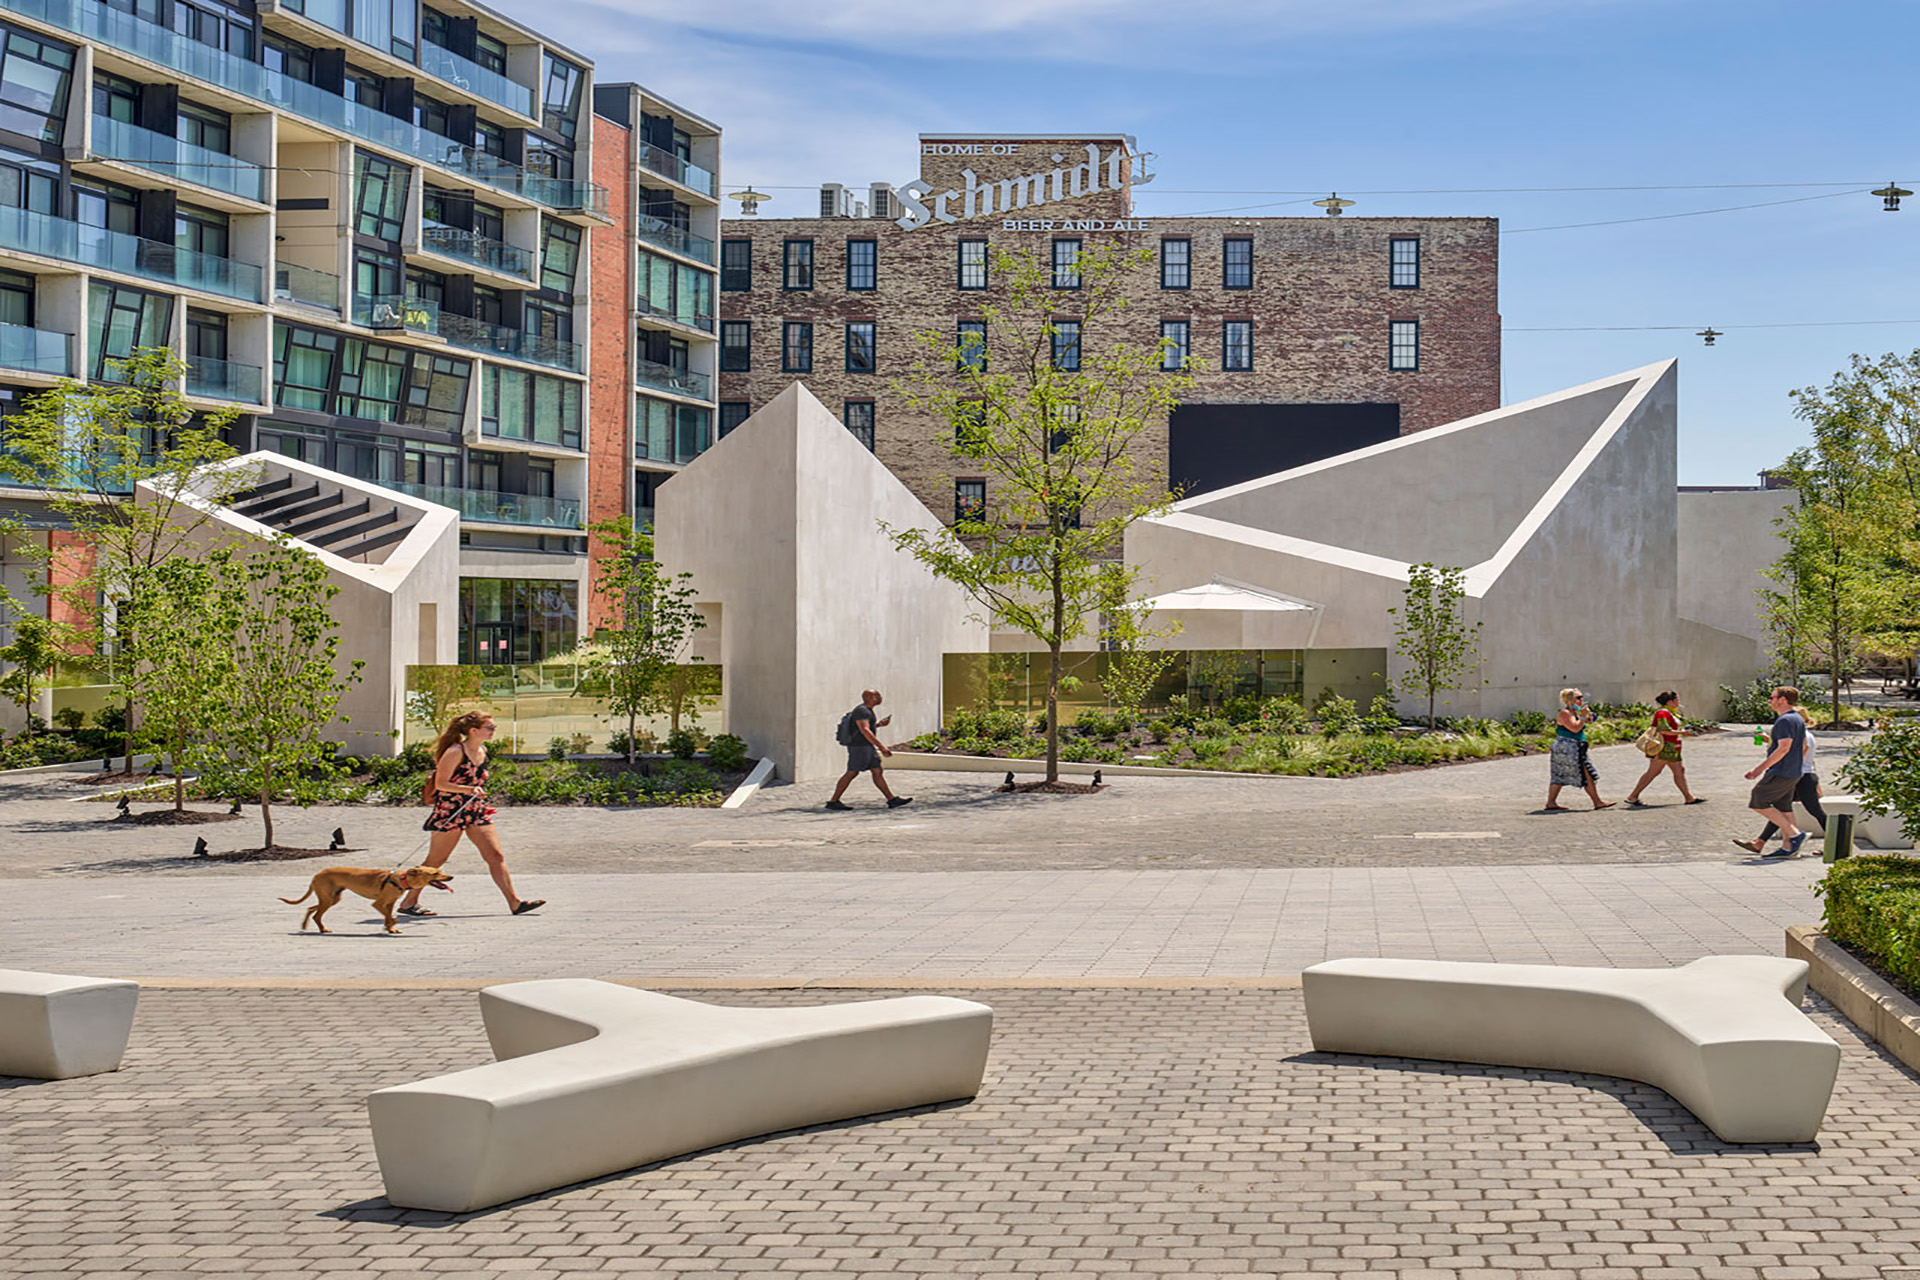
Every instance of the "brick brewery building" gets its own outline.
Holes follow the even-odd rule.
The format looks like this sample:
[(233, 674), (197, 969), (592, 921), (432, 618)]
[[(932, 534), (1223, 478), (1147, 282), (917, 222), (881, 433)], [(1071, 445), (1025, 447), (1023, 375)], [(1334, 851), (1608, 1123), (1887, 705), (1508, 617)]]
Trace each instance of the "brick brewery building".
[(1075, 288), (1079, 254), (1110, 243), (1153, 252), (1126, 289), (1133, 303), (1119, 322), (1134, 341), (1171, 340), (1190, 353), (1198, 372), (1188, 400), (1148, 435), (1148, 447), (1178, 491), (1213, 489), (1499, 407), (1498, 222), (1489, 218), (1298, 217), (1135, 217), (1132, 188), (1151, 178), (1131, 136), (922, 135), (920, 177), (897, 188), (878, 182), (863, 192), (823, 185), (818, 218), (731, 218), (722, 223), (718, 427), (722, 435), (799, 378), (937, 513), (983, 498), (982, 477), (950, 452), (951, 433), (907, 405), (903, 385), (924, 350), (914, 335), (930, 331), (959, 346), (1004, 293), (990, 268), (990, 249), (1032, 252), (1051, 265), (1055, 288)]

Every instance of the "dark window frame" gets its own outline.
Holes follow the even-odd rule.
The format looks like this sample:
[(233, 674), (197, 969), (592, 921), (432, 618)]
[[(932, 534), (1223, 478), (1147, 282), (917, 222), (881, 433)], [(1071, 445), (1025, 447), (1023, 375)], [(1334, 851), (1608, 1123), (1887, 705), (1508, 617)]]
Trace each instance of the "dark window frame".
[(716, 438), (723, 438), (747, 419), (752, 413), (750, 401), (719, 401), (717, 407), (718, 411), (715, 420)]
[[(846, 240), (846, 290), (852, 292), (871, 292), (877, 290), (879, 240), (869, 237), (857, 237)], [(856, 283), (856, 246), (864, 246), (869, 255), (864, 265), (866, 284)]]
[[(813, 291), (815, 282), (815, 240), (809, 236), (783, 239), (782, 256), (782, 287), (784, 292)], [(804, 271), (804, 284), (795, 284), (795, 278)], [(804, 252), (796, 254), (795, 250), (804, 245)]]
[[(963, 238), (956, 243), (956, 289), (963, 291), (985, 291), (989, 286), (991, 261), (989, 243), (986, 238)], [(978, 246), (978, 263), (969, 262), (968, 256), (973, 246)], [(969, 275), (972, 268), (977, 268), (977, 283), (969, 283)]]
[[(752, 322), (748, 320), (729, 320), (720, 322), (720, 356), (719, 371), (723, 373), (738, 372), (751, 372), (751, 336)], [(737, 331), (741, 340), (736, 343), (728, 341), (732, 335), (729, 331)]]
[[(1252, 237), (1226, 237), (1223, 242), (1222, 273), (1222, 288), (1232, 290), (1251, 290), (1254, 285), (1254, 261), (1253, 248), (1254, 242)], [(1236, 246), (1245, 246), (1245, 263), (1235, 263), (1233, 251)], [(1245, 274), (1244, 282), (1235, 282), (1235, 268), (1244, 266)]]
[[(877, 372), (877, 322), (872, 320), (846, 321), (844, 328), (844, 371), (853, 374), (869, 375)], [(855, 330), (866, 330), (867, 346), (867, 360), (863, 368), (855, 359)]]
[[(1082, 288), (1083, 274), (1081, 270), (1081, 262), (1084, 246), (1083, 240), (1077, 237), (1055, 237), (1051, 243), (1050, 258), (1051, 272), (1050, 277), (1051, 287), (1056, 290), (1078, 290)], [(1062, 250), (1070, 246), (1071, 254), (1063, 256)]]
[[(781, 372), (792, 373), (813, 373), (813, 324), (806, 321), (784, 321), (782, 331)], [(795, 361), (796, 352), (802, 355), (802, 361)], [(796, 338), (804, 339), (796, 344)]]
[[(869, 398), (865, 399), (854, 398), (843, 401), (843, 424), (870, 452), (874, 452), (875, 422), (875, 401)], [(855, 421), (863, 417), (864, 421)]]
[[(983, 373), (988, 369), (989, 358), (987, 346), (987, 324), (986, 320), (963, 319), (956, 322), (956, 371), (971, 371)], [(969, 359), (970, 351), (978, 354)]]
[[(1389, 320), (1388, 349), (1388, 369), (1392, 372), (1420, 372), (1420, 320), (1414, 319)], [(1403, 363), (1402, 351), (1410, 346), (1411, 358)], [(1403, 332), (1410, 334), (1410, 342), (1403, 341)]]
[[(1222, 372), (1251, 372), (1254, 367), (1254, 322), (1250, 319), (1228, 319), (1223, 321), (1222, 332)], [(1236, 364), (1234, 356), (1236, 348), (1232, 340), (1234, 326), (1245, 326), (1245, 344), (1240, 349), (1244, 358)]]
[[(1393, 289), (1420, 289), (1421, 263), (1421, 242), (1419, 236), (1391, 236), (1389, 240), (1389, 287)], [(1410, 259), (1402, 259), (1401, 246), (1411, 246)]]
[[(1160, 323), (1160, 370), (1172, 372), (1184, 371), (1192, 366), (1192, 319), (1162, 319)], [(1171, 340), (1177, 344), (1171, 349), (1166, 345)], [(1177, 336), (1173, 331), (1177, 329)]]
[[(1186, 236), (1161, 237), (1159, 258), (1160, 272), (1160, 288), (1164, 291), (1185, 291), (1191, 289), (1193, 258), (1191, 237)], [(1184, 257), (1182, 261), (1176, 262), (1169, 256), (1169, 248), (1180, 245)], [(1178, 278), (1175, 283), (1175, 267)]]
[(956, 524), (964, 520), (970, 520), (974, 523), (984, 523), (987, 497), (987, 481), (983, 478), (956, 478), (954, 494), (954, 520)]
[[(723, 292), (749, 292), (752, 288), (753, 260), (752, 252), (754, 241), (747, 238), (725, 238), (721, 241), (719, 290)], [(729, 263), (728, 258), (737, 252), (743, 260), (736, 263)]]
[[(1053, 370), (1067, 372), (1078, 372), (1082, 365), (1082, 323), (1077, 319), (1057, 319), (1052, 322), (1051, 358)], [(1071, 339), (1063, 341), (1067, 336), (1062, 330), (1071, 327)]]

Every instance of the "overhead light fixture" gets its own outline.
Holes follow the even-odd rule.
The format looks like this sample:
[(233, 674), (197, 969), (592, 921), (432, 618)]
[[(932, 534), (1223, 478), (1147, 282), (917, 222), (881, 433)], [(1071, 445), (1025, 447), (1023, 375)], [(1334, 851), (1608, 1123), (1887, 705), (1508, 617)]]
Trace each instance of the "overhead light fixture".
[(759, 204), (771, 197), (753, 190), (750, 186), (740, 191), (729, 194), (727, 198), (741, 202), (740, 212), (742, 216), (757, 216)]
[(1912, 191), (1899, 187), (1895, 182), (1890, 182), (1886, 187), (1872, 191), (1871, 194), (1883, 198), (1883, 210), (1891, 212), (1899, 211), (1901, 198), (1913, 195)]
[(1695, 335), (1703, 338), (1705, 347), (1714, 347), (1716, 339), (1723, 334), (1710, 326), (1700, 331)]
[(1345, 209), (1354, 205), (1355, 201), (1339, 198), (1336, 191), (1325, 198), (1311, 202), (1317, 207), (1322, 207), (1327, 216), (1334, 217), (1342, 216)]

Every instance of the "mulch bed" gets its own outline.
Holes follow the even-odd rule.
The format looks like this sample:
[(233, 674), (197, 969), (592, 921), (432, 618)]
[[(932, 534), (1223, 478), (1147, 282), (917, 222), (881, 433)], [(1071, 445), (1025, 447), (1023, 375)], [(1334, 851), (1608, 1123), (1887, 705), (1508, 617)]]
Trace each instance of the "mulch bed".
[(156, 784), (172, 781), (173, 775), (162, 772), (156, 775), (145, 771), (115, 770), (108, 772), (74, 773), (73, 780), (82, 785), (92, 786), (97, 785), (151, 782)]
[(1020, 783), (1010, 787), (1003, 787), (999, 790), (1016, 794), (1083, 795), (1098, 793), (1107, 789), (1106, 785), (1085, 784), (1062, 781), (1041, 781), (1029, 783)]
[(337, 858), (364, 850), (274, 846), (208, 853), (202, 856), (207, 862), (231, 862), (235, 863), (269, 861), (287, 861), (320, 858)]
[(224, 812), (215, 813), (192, 810), (176, 810), (170, 808), (142, 813), (124, 812), (111, 821), (146, 826), (165, 826), (194, 825), (235, 820), (241, 816)]

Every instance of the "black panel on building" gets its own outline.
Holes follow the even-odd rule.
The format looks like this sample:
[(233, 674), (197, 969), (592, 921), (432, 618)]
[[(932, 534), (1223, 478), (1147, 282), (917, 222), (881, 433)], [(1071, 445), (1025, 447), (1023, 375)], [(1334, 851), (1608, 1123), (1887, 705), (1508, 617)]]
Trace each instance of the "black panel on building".
[(1175, 492), (1184, 497), (1217, 490), (1396, 438), (1400, 435), (1400, 406), (1396, 403), (1346, 403), (1338, 404), (1184, 404), (1173, 409), (1169, 431), (1169, 481)]

